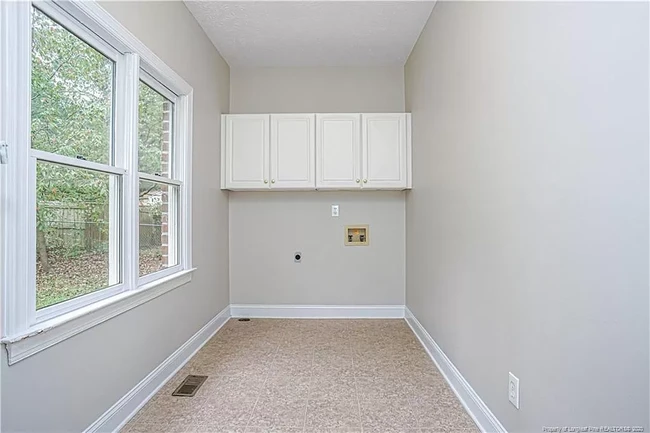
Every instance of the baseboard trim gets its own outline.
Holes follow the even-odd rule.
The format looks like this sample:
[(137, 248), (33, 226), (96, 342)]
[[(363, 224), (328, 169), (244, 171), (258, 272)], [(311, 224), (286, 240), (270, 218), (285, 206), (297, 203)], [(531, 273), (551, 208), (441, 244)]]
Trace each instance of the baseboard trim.
[(405, 320), (411, 328), (454, 392), (469, 414), (482, 432), (486, 433), (488, 432), (507, 433), (507, 431), (463, 376), (430, 335), (419, 322), (408, 308), (409, 307), (405, 307)]
[(265, 305), (243, 304), (231, 304), (230, 308), (232, 317), (267, 318), (344, 318), (349, 319), (356, 318), (404, 318), (404, 305)]
[(124, 396), (119, 400), (99, 418), (86, 429), (83, 433), (108, 432), (119, 431), (137, 412), (146, 402), (150, 400), (163, 385), (200, 350), (203, 345), (230, 319), (230, 308), (226, 307), (165, 360)]

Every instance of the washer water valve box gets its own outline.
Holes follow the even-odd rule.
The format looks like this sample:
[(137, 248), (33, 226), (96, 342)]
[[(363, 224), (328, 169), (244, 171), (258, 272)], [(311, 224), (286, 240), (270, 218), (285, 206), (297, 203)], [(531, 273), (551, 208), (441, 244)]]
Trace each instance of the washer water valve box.
[(345, 226), (345, 246), (367, 246), (369, 243), (369, 225), (356, 225), (354, 226)]

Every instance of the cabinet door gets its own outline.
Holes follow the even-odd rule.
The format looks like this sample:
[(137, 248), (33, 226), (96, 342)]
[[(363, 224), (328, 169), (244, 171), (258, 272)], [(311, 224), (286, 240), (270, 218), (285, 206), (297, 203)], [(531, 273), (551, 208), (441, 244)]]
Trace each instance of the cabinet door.
[(271, 119), (271, 148), (270, 155), (271, 189), (315, 189), (315, 147), (314, 114), (272, 114)]
[(227, 189), (241, 190), (246, 189), (262, 189), (269, 188), (269, 115), (225, 115), (225, 153), (224, 157), (226, 162), (225, 171), (226, 176), (225, 185)]
[(407, 149), (406, 114), (402, 113), (394, 114), (362, 114), (362, 131), (363, 170), (362, 183), (364, 188), (373, 189), (403, 189), (407, 188), (408, 177), (407, 172)]
[(317, 151), (316, 186), (320, 189), (356, 189), (360, 188), (361, 151), (360, 153), (360, 114), (317, 114), (317, 132), (316, 141)]

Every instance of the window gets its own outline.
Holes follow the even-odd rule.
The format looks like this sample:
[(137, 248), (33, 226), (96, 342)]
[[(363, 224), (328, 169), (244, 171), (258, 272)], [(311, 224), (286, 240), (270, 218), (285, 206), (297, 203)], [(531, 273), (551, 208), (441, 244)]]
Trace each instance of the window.
[(0, 102), (0, 137), (10, 157), (0, 165), (0, 237), (0, 281), (3, 303), (3, 342), (22, 344), (25, 335), (39, 335), (38, 330), (84, 316), (97, 309), (136, 295), (146, 300), (157, 286), (171, 287), (191, 270), (190, 225), (191, 110), (192, 90), (187, 84), (94, 2), (1, 2), (0, 19), (14, 37), (0, 39), (0, 56), (10, 61), (1, 63), (0, 87), (10, 89)]
[[(31, 145), (36, 166), (36, 311), (118, 284), (121, 279), (119, 263), (119, 213), (110, 210), (120, 208), (121, 194), (121, 177), (113, 164), (113, 114), (114, 62), (77, 37), (39, 10), (32, 7), (31, 94)], [(83, 161), (92, 161), (98, 164), (88, 167)]]
[(107, 164), (113, 163), (113, 146), (112, 142), (113, 112), (114, 62), (37, 9), (32, 7), (31, 92), (31, 148), (65, 156)]
[(119, 207), (120, 199), (119, 189), (120, 181), (118, 176), (91, 170), (36, 160), (36, 311), (44, 308), (118, 284), (121, 280), (119, 261), (119, 221), (117, 213), (110, 211), (112, 207)]
[(145, 276), (178, 264), (178, 218), (179, 194), (174, 147), (173, 124), (175, 106), (174, 95), (164, 96), (141, 80), (139, 86), (139, 125), (138, 132), (139, 144), (138, 148), (139, 160), (138, 166), (140, 179), (139, 188), (139, 276)]
[(140, 172), (171, 178), (171, 166), (173, 147), (173, 138), (172, 131), (174, 103), (140, 80), (139, 85), (139, 162), (138, 167)]
[(162, 183), (140, 180), (139, 226), (139, 275), (143, 276), (154, 273), (178, 264), (177, 238), (178, 234), (177, 224), (178, 220), (178, 187)]

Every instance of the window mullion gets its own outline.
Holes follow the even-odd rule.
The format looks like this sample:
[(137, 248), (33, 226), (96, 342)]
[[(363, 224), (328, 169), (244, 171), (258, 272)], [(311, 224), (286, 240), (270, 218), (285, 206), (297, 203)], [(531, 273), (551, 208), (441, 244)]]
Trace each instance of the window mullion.
[(30, 162), (29, 156), (31, 105), (30, 91), (31, 85), (31, 5), (27, 2), (0, 2), (0, 28), (2, 32), (0, 39), (0, 78), (0, 140), (5, 141), (8, 147), (8, 163), (0, 166), (0, 220), (1, 258), (0, 283), (2, 290), (3, 317), (2, 332), (3, 336), (11, 336), (26, 330), (30, 319), (29, 304), (30, 290), (35, 297), (35, 286), (34, 275), (30, 273), (30, 264), (35, 265), (35, 259), (30, 256), (31, 246), (34, 241), (33, 231), (35, 223), (29, 220), (29, 206), (35, 202), (34, 179), (26, 182), (25, 174), (29, 172)]
[(137, 287), (138, 275), (138, 232), (139, 228), (138, 201), (139, 182), (138, 177), (138, 98), (139, 76), (139, 55), (128, 53), (120, 57), (117, 62), (115, 122), (116, 120), (115, 153), (117, 165), (122, 167), (127, 171), (122, 180), (122, 220), (121, 231), (122, 255), (121, 259), (123, 283), (127, 289), (133, 289)]
[(178, 227), (180, 231), (178, 238), (179, 244), (177, 250), (180, 256), (183, 269), (190, 269), (192, 265), (192, 253), (191, 249), (192, 229), (192, 178), (191, 174), (192, 140), (193, 94), (190, 90), (189, 94), (179, 97), (175, 106), (175, 127), (174, 131), (176, 143), (176, 151), (174, 156), (175, 178), (182, 180), (180, 188), (180, 197), (177, 197), (179, 209), (183, 211), (177, 215), (179, 222)]

